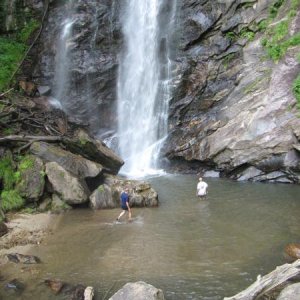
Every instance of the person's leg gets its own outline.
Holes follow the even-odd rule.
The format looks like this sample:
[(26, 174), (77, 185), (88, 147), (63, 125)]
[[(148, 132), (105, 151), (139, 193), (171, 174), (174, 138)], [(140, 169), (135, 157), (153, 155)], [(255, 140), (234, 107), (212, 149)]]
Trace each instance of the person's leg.
[(125, 212), (127, 211), (123, 210), (122, 211), (117, 219), (119, 221), (121, 217), (125, 214)]

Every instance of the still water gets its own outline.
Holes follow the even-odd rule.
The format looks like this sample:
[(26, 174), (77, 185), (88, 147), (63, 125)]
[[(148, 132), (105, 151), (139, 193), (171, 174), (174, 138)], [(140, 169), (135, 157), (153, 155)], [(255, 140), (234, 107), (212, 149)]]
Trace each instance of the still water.
[[(39, 256), (44, 263), (37, 265), (24, 267), (22, 273), (14, 275), (27, 283), (27, 288), (21, 296), (6, 294), (4, 299), (67, 299), (62, 296), (55, 296), (42, 283), (44, 279), (55, 278), (75, 284), (92, 285), (96, 290), (95, 300), (106, 300), (126, 283), (142, 280), (162, 289), (167, 300), (188, 299), (215, 300), (221, 299), (225, 296), (232, 296), (252, 283), (258, 274), (264, 275), (285, 262), (283, 255), (283, 249), (286, 244), (292, 242), (299, 242), (300, 213), (300, 186), (278, 184), (240, 183), (222, 179), (206, 179), (209, 186), (209, 194), (207, 200), (199, 200), (196, 196), (197, 177), (188, 175), (167, 175), (160, 177), (148, 179), (158, 192), (160, 203), (159, 208), (133, 208), (134, 221), (130, 223), (115, 224), (114, 220), (119, 215), (120, 209), (94, 211), (86, 209), (76, 210), (66, 213), (54, 233), (47, 238), (43, 244), (32, 249), (31, 254)], [(17, 271), (21, 266), (10, 266)]]

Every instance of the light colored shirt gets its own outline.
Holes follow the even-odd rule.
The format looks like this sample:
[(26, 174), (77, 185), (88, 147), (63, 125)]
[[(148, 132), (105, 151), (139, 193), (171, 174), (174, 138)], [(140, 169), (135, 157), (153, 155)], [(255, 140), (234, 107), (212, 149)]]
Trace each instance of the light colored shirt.
[(205, 182), (204, 181), (200, 181), (197, 185), (197, 190), (198, 196), (203, 196), (207, 194), (207, 190), (208, 184)]

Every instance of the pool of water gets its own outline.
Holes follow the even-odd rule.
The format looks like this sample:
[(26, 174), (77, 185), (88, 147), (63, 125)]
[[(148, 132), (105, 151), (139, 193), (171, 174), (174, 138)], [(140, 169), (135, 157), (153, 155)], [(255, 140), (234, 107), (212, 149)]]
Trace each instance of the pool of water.
[(156, 208), (132, 208), (134, 220), (131, 224), (124, 220), (120, 225), (114, 222), (121, 209), (92, 211), (88, 209), (74, 210), (65, 214), (54, 234), (48, 236), (44, 243), (32, 249), (31, 254), (39, 256), (43, 263), (35, 266), (24, 266), (20, 273), (20, 266), (9, 264), (6, 271), (18, 278), (28, 286), (20, 297), (0, 290), (0, 298), (7, 299), (66, 299), (62, 296), (55, 296), (43, 283), (43, 279), (54, 278), (76, 284), (92, 285), (96, 290), (95, 300), (106, 300), (126, 283), (142, 280), (162, 289), (167, 300), (176, 299), (190, 299), (217, 300), (237, 293), (255, 281), (258, 274), (264, 275), (272, 270), (278, 265), (285, 263), (282, 250), (287, 243), (299, 241), (300, 186), (279, 184), (242, 183), (221, 179), (207, 179), (209, 193), (207, 199), (201, 200), (196, 197), (197, 177), (188, 175), (166, 175), (148, 179), (159, 194), (160, 205)]

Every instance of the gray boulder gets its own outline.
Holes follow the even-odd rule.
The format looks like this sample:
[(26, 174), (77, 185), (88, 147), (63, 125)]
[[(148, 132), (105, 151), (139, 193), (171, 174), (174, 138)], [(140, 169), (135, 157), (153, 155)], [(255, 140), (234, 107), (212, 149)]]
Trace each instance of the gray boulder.
[(31, 146), (30, 151), (42, 159), (47, 162), (56, 162), (66, 170), (71, 173), (80, 178), (95, 177), (102, 173), (103, 168), (102, 165), (89, 160), (79, 155), (76, 155), (60, 148), (44, 142), (34, 142)]
[(102, 184), (92, 193), (89, 199), (90, 199), (90, 204), (91, 208), (95, 209), (114, 208), (118, 206), (119, 206), (119, 201), (115, 202), (112, 196), (112, 191), (111, 187), (106, 184)]
[(119, 157), (109, 148), (101, 141), (93, 138), (89, 136), (87, 132), (80, 129), (74, 133), (74, 138), (70, 139), (65, 139), (64, 142), (66, 146), (71, 152), (79, 154), (88, 159), (96, 162), (101, 164), (106, 172), (114, 174), (117, 174), (121, 167), (125, 162)]
[(288, 286), (282, 290), (277, 299), (278, 300), (296, 300), (300, 299), (300, 283), (296, 283)]
[(62, 199), (65, 203), (72, 205), (81, 204), (87, 202), (89, 193), (88, 189), (83, 181), (79, 179), (66, 170), (56, 162), (50, 162), (46, 164), (46, 174), (50, 183), (51, 183), (54, 192), (58, 194)]
[(109, 300), (141, 300), (139, 299), (148, 300), (165, 300), (164, 295), (162, 290), (158, 289), (153, 286), (142, 281), (137, 282), (125, 284), (119, 291), (112, 296)]
[(150, 184), (144, 181), (129, 180), (116, 176), (111, 175), (107, 175), (104, 180), (104, 183), (95, 190), (90, 197), (90, 204), (93, 209), (108, 208), (114, 208), (120, 206), (120, 195), (126, 186), (129, 188), (130, 205), (137, 207), (152, 207), (158, 205), (158, 195), (156, 191), (152, 188)]

